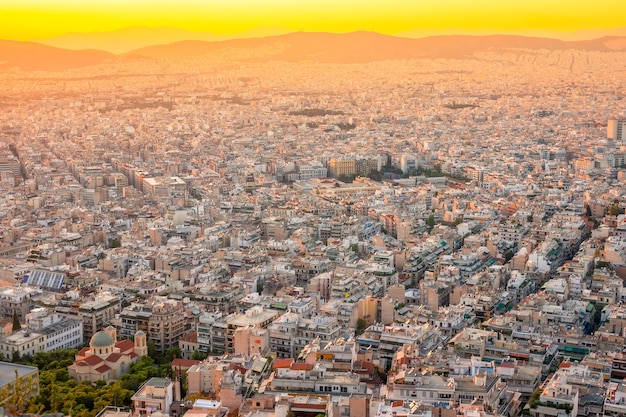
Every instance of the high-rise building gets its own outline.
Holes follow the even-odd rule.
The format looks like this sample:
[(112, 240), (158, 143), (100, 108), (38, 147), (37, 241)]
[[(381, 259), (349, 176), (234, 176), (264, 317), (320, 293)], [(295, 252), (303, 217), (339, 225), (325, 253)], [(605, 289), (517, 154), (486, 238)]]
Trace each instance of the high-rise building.
[(626, 120), (610, 119), (612, 120), (608, 120), (607, 131), (607, 137), (611, 139), (617, 140), (626, 141)]

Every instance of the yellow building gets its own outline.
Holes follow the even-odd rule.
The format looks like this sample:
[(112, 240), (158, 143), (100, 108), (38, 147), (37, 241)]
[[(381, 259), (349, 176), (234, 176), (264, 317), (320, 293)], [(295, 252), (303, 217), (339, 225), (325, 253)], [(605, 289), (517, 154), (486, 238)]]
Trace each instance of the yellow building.
[(335, 159), (331, 159), (329, 162), (329, 176), (336, 178), (342, 175), (356, 175), (356, 160), (352, 159), (339, 160)]

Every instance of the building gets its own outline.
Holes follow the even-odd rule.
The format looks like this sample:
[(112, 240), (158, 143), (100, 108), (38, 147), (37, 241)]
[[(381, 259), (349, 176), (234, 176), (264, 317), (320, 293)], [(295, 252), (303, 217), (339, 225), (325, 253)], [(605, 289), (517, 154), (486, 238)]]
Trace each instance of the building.
[[(24, 394), (27, 400), (39, 394), (39, 377), (38, 368), (24, 365), (5, 362), (0, 362), (0, 392), (5, 392), (10, 393), (14, 386), (16, 379), (20, 381), (23, 395)], [(2, 407), (11, 414), (19, 414), (19, 410), (11, 410), (13, 404), (10, 404), (11, 400), (5, 400), (0, 406)]]
[(545, 385), (538, 401), (530, 404), (530, 415), (536, 417), (553, 416), (560, 415), (573, 417), (578, 415), (579, 392), (577, 388), (567, 382), (567, 369), (559, 369)]
[(626, 141), (626, 120), (620, 120), (612, 119), (608, 120), (607, 129), (607, 138), (617, 140)]
[(225, 371), (226, 365), (222, 363), (204, 361), (190, 366), (186, 373), (187, 377), (187, 393), (202, 393), (217, 394), (220, 390), (222, 377)]
[(336, 178), (343, 175), (351, 176), (352, 175), (356, 175), (356, 159), (331, 159), (329, 162), (328, 172), (331, 177)]
[(159, 412), (166, 415), (170, 414), (170, 407), (174, 401), (180, 400), (180, 389), (177, 383), (168, 378), (163, 378), (153, 377), (142, 385), (138, 390), (131, 398), (135, 412), (135, 415), (144, 416), (150, 415), (154, 412)]
[(83, 323), (83, 340), (88, 340), (98, 331), (104, 329), (121, 310), (121, 302), (118, 296), (107, 293), (103, 293), (97, 295), (94, 299), (83, 302), (73, 302), (67, 305), (60, 305), (55, 308), (55, 311), (64, 316), (71, 319), (77, 319)]
[(195, 351), (199, 351), (197, 331), (194, 331), (186, 334), (179, 339), (179, 346), (181, 353), (183, 359), (191, 359)]
[(140, 330), (146, 333), (149, 341), (153, 342), (157, 351), (164, 352), (174, 347), (178, 347), (179, 340), (183, 335), (185, 331), (185, 320), (182, 305), (179, 301), (166, 299), (162, 297), (156, 297), (145, 303), (135, 303), (123, 310), (120, 314), (121, 325), (120, 330), (121, 336), (125, 338), (131, 338), (136, 332)]
[(26, 314), (35, 306), (35, 302), (34, 297), (42, 293), (40, 289), (29, 287), (5, 287), (0, 290), (0, 316), (11, 318), (15, 313), (22, 323), (25, 321)]
[(31, 356), (40, 351), (45, 351), (45, 341), (46, 337), (43, 333), (33, 332), (28, 329), (23, 329), (12, 333), (11, 335), (0, 338), (0, 352), (4, 358), (10, 359), (27, 355)]
[(606, 397), (604, 403), (604, 416), (610, 417), (614, 417), (626, 415), (626, 383), (622, 382), (610, 382), (606, 393)]
[(143, 181), (143, 190), (146, 194), (157, 197), (165, 197), (179, 195), (177, 196), (183, 195), (186, 191), (187, 185), (185, 181), (178, 177), (156, 177), (152, 178), (145, 178)]
[(67, 349), (78, 348), (83, 345), (83, 323), (78, 320), (65, 318), (58, 313), (45, 308), (37, 308), (27, 314), (26, 321), (29, 330), (44, 334), (45, 338), (45, 351), (53, 351), (59, 349)]
[(115, 381), (129, 371), (131, 365), (135, 363), (148, 354), (146, 334), (139, 330), (134, 336), (134, 342), (130, 340), (117, 340), (115, 327), (109, 326), (106, 330), (98, 332), (91, 337), (89, 348), (84, 348), (76, 354), (74, 363), (68, 367), (69, 376), (79, 382), (88, 381), (95, 383), (100, 380), (107, 382)]

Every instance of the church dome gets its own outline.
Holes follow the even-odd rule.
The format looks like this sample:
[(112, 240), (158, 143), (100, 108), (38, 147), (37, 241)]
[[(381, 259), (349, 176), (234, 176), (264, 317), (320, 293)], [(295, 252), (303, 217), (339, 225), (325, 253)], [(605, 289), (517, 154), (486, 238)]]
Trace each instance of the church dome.
[(90, 347), (101, 347), (99, 348), (109, 347), (115, 344), (115, 340), (113, 339), (112, 335), (105, 331), (99, 331), (92, 336), (90, 343)]

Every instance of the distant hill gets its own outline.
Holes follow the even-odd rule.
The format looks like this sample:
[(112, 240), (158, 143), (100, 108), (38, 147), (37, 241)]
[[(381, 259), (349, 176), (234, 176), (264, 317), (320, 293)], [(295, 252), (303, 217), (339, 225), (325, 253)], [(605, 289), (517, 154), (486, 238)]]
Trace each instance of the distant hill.
[(117, 58), (116, 56), (107, 52), (95, 50), (72, 51), (64, 49), (52, 47), (31, 42), (10, 41), (0, 40), (0, 69), (4, 70), (17, 67), (23, 70), (35, 70), (52, 71), (96, 65), (108, 60)]
[(355, 32), (342, 34), (297, 32), (289, 34), (265, 37), (211, 42), (187, 40), (165, 45), (157, 45), (140, 48), (121, 55), (92, 49), (80, 50), (70, 50), (53, 47), (32, 42), (0, 41), (0, 70), (18, 67), (24, 70), (62, 70), (99, 64), (108, 60), (120, 60), (165, 59), (178, 57), (220, 54), (226, 53), (229, 58), (251, 60), (271, 60), (293, 62), (351, 63), (364, 63), (373, 61), (430, 58), (459, 58), (472, 57), (476, 52), (492, 50), (522, 49), (529, 50), (566, 50), (571, 49), (585, 51), (626, 51), (626, 37), (615, 36), (583, 41), (565, 41), (553, 39), (507, 35), (471, 36), (436, 36), (424, 38), (409, 38), (397, 37), (370, 32)]
[(202, 55), (230, 49), (251, 50), (269, 46), (265, 58), (292, 62), (307, 61), (338, 63), (359, 63), (383, 60), (426, 58), (459, 58), (471, 56), (476, 52), (492, 49), (506, 49), (510, 48), (560, 50), (572, 49), (596, 51), (626, 50), (626, 38), (610, 37), (587, 41), (565, 41), (553, 39), (506, 35), (474, 36), (436, 36), (416, 39), (397, 37), (370, 32), (354, 32), (342, 34), (298, 32), (282, 35), (262, 38), (229, 40), (220, 42), (182, 41), (167, 45), (155, 45), (132, 51), (132, 54), (152, 58), (161, 58)]
[(84, 33), (68, 33), (56, 37), (35, 41), (38, 43), (73, 50), (95, 49), (120, 54), (129, 52), (133, 50), (152, 45), (168, 44), (186, 40), (198, 40), (212, 42), (222, 41), (234, 38), (242, 38), (263, 37), (287, 33), (287, 30), (280, 28), (260, 28), (234, 35), (190, 31), (171, 27), (147, 27), (137, 26), (111, 31)]

